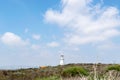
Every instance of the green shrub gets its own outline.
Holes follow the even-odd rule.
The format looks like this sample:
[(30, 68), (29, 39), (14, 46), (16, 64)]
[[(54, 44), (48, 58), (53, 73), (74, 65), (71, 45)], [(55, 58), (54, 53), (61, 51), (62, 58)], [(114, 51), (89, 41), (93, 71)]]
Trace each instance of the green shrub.
[(120, 71), (120, 65), (111, 65), (113, 66), (108, 66), (106, 70), (107, 71), (113, 70), (118, 71)]
[(77, 67), (69, 67), (64, 69), (62, 73), (62, 76), (65, 77), (69, 77), (82, 76), (87, 76), (88, 75), (88, 71), (84, 68), (83, 67), (79, 67), (75, 66)]

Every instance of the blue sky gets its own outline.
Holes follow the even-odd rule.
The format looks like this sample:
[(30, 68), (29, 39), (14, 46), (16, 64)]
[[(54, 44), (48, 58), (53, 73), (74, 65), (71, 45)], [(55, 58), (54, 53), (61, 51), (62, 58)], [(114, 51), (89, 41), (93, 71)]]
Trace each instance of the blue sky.
[(88, 63), (95, 62), (108, 63), (112, 63), (114, 62), (119, 63), (120, 61), (119, 56), (120, 56), (119, 52), (120, 52), (120, 17), (120, 7), (119, 0), (64, 0), (28, 0), (0, 0), (0, 68), (12, 68), (25, 67), (29, 66), (32, 67), (46, 65), (58, 65), (59, 63), (59, 58), (61, 50), (64, 53), (65, 57), (65, 63), (84, 63), (84, 62)]

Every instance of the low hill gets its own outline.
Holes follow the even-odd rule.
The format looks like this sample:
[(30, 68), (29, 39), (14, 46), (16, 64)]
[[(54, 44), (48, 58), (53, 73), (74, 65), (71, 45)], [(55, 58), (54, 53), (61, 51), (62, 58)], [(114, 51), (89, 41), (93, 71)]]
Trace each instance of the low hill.
[[(70, 67), (72, 68), (76, 67), (80, 67), (85, 69), (87, 70), (89, 74), (93, 74), (95, 73), (99, 75), (103, 75), (107, 73), (106, 72), (110, 69), (110, 70), (114, 69), (119, 70), (120, 66), (117, 64), (101, 64), (101, 63), (96, 64), (88, 63), (90, 64), (85, 63), (87, 64), (67, 64), (63, 66), (57, 65), (59, 66), (44, 66), (37, 68), (20, 69), (16, 70), (0, 70), (0, 80), (42, 80), (42, 79), (39, 78), (41, 78), (52, 77), (50, 76), (64, 77), (62, 76), (67, 77), (63, 75), (63, 73), (65, 70), (66, 69)], [(117, 66), (119, 68), (113, 67), (111, 66), (116, 66), (117, 65)], [(50, 79), (53, 80), (60, 80), (58, 79)], [(43, 80), (47, 80), (48, 79), (44, 79)], [(75, 69), (72, 70), (75, 71)]]

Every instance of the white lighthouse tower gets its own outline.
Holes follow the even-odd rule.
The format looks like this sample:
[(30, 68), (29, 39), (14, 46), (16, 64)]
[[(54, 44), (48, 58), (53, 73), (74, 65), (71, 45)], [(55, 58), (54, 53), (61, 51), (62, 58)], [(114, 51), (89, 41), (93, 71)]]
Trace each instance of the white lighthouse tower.
[(60, 56), (60, 65), (64, 65), (64, 55), (62, 53)]

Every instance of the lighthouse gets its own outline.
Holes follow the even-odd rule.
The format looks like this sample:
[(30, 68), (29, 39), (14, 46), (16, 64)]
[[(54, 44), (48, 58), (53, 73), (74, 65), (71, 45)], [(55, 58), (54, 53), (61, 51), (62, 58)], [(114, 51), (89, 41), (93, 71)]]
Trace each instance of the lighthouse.
[(62, 53), (60, 56), (60, 64), (61, 66), (64, 65), (64, 55)]

